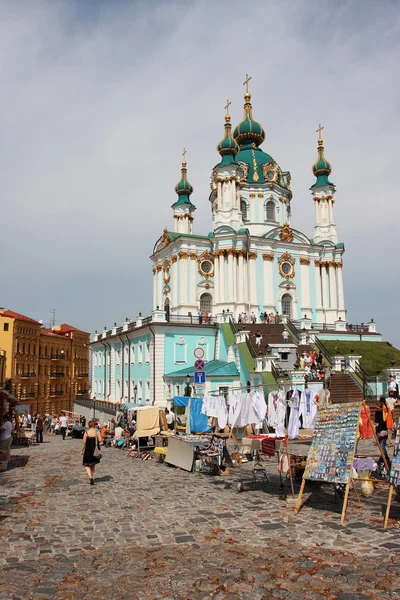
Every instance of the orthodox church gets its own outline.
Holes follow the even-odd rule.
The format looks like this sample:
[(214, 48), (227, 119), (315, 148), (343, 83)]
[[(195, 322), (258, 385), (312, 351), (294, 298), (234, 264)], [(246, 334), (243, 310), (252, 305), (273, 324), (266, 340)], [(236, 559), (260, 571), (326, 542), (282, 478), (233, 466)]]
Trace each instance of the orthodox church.
[(230, 102), (227, 103), (223, 137), (217, 147), (220, 158), (211, 173), (211, 192), (208, 199), (214, 228), (207, 236), (194, 233), (194, 215), (196, 208), (191, 199), (193, 188), (188, 179), (186, 154), (184, 150), (180, 180), (175, 187), (177, 198), (173, 205), (173, 227), (166, 229), (155, 245), (151, 259), (153, 263), (153, 310), (165, 310), (167, 317), (208, 312), (219, 321), (226, 312), (236, 317), (240, 313), (278, 313), (296, 321), (306, 318), (317, 324), (332, 324), (346, 321), (342, 272), (344, 244), (339, 241), (334, 218), (335, 186), (330, 180), (331, 164), (325, 159), (321, 125), (317, 130), (319, 135), (316, 161), (312, 168), (315, 178), (314, 184), (310, 188), (315, 207), (315, 222), (313, 239), (292, 227), (292, 198), (290, 172), (281, 168), (274, 158), (262, 148), (266, 136), (262, 125), (254, 119), (248, 84), (250, 78), (246, 76), (243, 119), (232, 132), (231, 118), (228, 113)]

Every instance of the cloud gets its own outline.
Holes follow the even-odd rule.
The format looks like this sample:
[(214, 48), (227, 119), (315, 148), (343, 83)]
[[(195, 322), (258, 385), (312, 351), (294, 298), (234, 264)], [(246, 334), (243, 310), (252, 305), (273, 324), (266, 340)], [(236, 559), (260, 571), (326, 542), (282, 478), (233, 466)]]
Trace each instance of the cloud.
[(148, 256), (166, 224), (172, 229), (172, 210), (183, 145), (188, 149), (188, 176), (194, 187), (195, 231), (203, 235), (212, 229), (208, 198), (210, 173), (219, 158), (215, 148), (223, 132), (223, 107), (228, 96), (232, 101), (232, 123), (241, 119), (244, 73), (250, 72), (254, 115), (263, 125), (268, 137), (263, 146), (292, 176), (292, 226), (313, 236), (314, 208), (309, 189), (314, 180), (310, 167), (316, 158), (316, 125), (323, 122), (325, 153), (333, 168), (332, 179), (337, 187), (335, 213), (339, 236), (346, 246), (344, 261), (345, 292), (350, 322), (366, 321), (373, 316), (388, 340), (400, 343), (400, 332), (393, 300), (400, 291), (396, 274), (398, 201), (396, 195), (399, 84), (396, 76), (399, 51), (399, 19), (396, 3), (386, 3), (384, 12), (376, 2), (252, 2), (249, 6), (239, 2), (38, 2), (0, 3), (0, 73), (2, 92), (0, 99), (0, 182), (2, 213), (1, 262), (2, 304), (46, 321), (55, 306), (58, 318), (91, 331), (151, 309), (152, 273)]

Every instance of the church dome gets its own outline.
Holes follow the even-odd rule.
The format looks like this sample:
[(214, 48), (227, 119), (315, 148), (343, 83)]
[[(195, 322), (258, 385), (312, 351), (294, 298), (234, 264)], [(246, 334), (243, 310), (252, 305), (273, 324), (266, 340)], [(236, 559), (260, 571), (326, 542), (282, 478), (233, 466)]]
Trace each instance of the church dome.
[(183, 161), (182, 164), (181, 174), (181, 178), (179, 182), (175, 185), (175, 190), (178, 196), (185, 195), (190, 196), (193, 192), (193, 188), (187, 178), (187, 165), (186, 161)]
[(230, 120), (232, 119), (228, 113), (225, 117), (225, 135), (223, 139), (219, 143), (217, 147), (218, 152), (223, 156), (227, 154), (230, 154), (234, 156), (238, 153), (239, 147), (237, 143), (232, 136), (231, 125)]
[(318, 159), (313, 165), (312, 169), (315, 176), (317, 177), (320, 175), (329, 175), (331, 172), (331, 164), (325, 159), (324, 152), (323, 142), (322, 138), (318, 138)]
[(265, 133), (261, 124), (254, 120), (252, 114), (252, 106), (250, 102), (251, 96), (250, 92), (246, 92), (244, 96), (245, 101), (244, 106), (244, 118), (234, 130), (234, 137), (239, 145), (242, 145), (248, 143), (254, 143), (258, 147), (265, 139)]

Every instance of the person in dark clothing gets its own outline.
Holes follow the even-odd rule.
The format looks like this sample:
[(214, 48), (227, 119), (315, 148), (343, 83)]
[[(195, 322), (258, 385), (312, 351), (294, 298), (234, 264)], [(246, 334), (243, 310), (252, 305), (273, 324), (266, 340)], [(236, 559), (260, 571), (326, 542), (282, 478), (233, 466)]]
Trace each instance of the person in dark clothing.
[(36, 414), (36, 442), (39, 443), (43, 443), (43, 436), (44, 422), (43, 418), (40, 414)]
[(89, 430), (85, 432), (83, 439), (82, 448), (81, 452), (83, 457), (83, 465), (85, 466), (90, 485), (94, 485), (94, 480), (95, 466), (100, 462), (100, 458), (95, 455), (95, 448), (100, 451), (100, 440), (99, 433), (96, 429), (97, 420), (93, 419), (88, 422)]
[[(385, 398), (381, 397), (377, 403), (375, 414), (375, 421), (376, 433), (378, 437), (379, 443), (382, 451), (390, 468), (391, 462), (389, 457), (387, 451), (386, 447), (388, 439), (388, 431), (387, 424), (388, 410), (386, 404)], [(383, 462), (383, 458), (380, 458), (377, 465), (382, 466)]]

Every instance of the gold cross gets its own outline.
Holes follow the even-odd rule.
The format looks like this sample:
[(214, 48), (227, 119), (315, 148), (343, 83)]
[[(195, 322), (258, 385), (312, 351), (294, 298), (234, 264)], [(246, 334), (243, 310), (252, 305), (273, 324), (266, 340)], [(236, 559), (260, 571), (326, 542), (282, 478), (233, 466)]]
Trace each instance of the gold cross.
[(232, 103), (227, 99), (227, 103), (224, 108), (226, 109), (226, 113), (228, 116), (229, 112), (229, 107)]
[(242, 84), (245, 85), (246, 85), (246, 92), (247, 94), (249, 90), (248, 89), (248, 84), (251, 79), (253, 78), (248, 76), (250, 75), (246, 74), (246, 78), (244, 83)]
[(320, 123), (319, 126), (317, 130), (316, 131), (318, 134), (319, 132), (319, 138), (321, 138), (321, 133), (324, 128)]
[(183, 162), (186, 162), (186, 157), (187, 151), (184, 147), (182, 155), (183, 159)]

